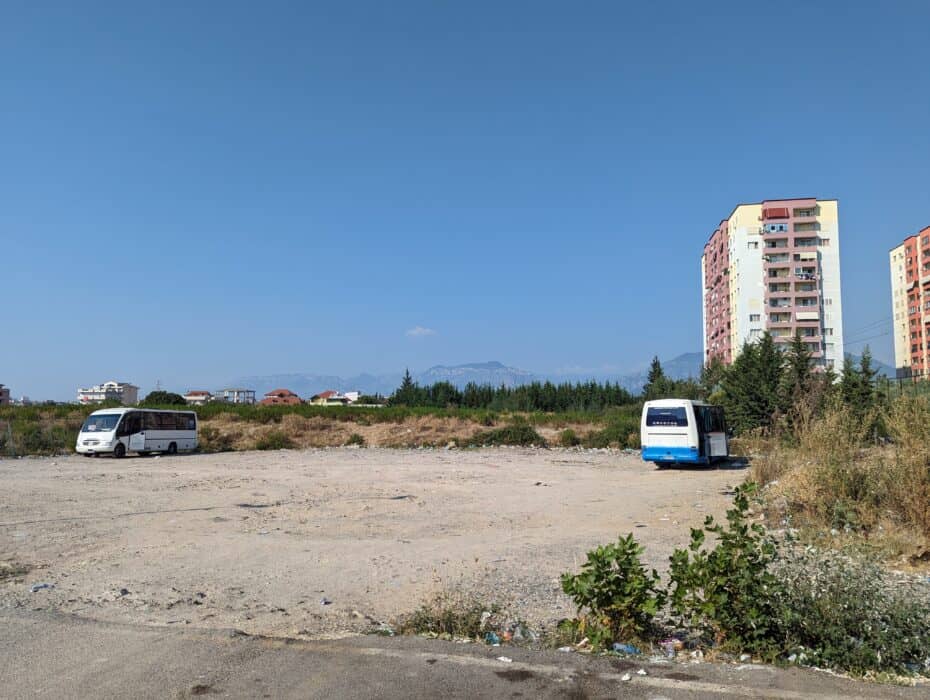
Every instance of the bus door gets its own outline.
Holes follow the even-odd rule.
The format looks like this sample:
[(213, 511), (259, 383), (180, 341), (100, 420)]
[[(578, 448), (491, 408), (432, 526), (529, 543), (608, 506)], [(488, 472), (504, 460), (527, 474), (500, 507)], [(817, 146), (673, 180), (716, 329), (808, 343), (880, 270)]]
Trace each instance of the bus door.
[(145, 451), (145, 435), (142, 424), (142, 413), (138, 412), (133, 412), (128, 414), (124, 419), (129, 437), (129, 444), (128, 449), (131, 451)]
[(719, 406), (714, 406), (707, 410), (712, 422), (712, 433), (709, 437), (708, 444), (709, 449), (708, 456), (711, 458), (726, 458), (729, 456), (728, 451), (728, 440), (723, 411)]

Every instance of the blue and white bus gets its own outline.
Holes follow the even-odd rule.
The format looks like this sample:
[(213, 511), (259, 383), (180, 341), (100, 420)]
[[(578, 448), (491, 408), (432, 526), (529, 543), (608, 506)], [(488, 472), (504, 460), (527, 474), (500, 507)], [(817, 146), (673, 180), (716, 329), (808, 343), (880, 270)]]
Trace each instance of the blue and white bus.
[(641, 420), (641, 438), (642, 460), (653, 462), (660, 467), (675, 464), (691, 464), (706, 465), (729, 458), (729, 442), (724, 412), (721, 407), (686, 399), (664, 399), (645, 402)]

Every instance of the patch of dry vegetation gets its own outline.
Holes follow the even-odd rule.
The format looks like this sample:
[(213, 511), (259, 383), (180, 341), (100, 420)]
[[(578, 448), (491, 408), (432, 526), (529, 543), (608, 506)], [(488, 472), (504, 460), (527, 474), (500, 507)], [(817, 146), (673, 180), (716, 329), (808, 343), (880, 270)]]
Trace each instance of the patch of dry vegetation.
[[(840, 537), (851, 536), (863, 538), (891, 553), (918, 556), (930, 548), (930, 400), (924, 396), (903, 395), (866, 417), (846, 406), (833, 407), (821, 416), (799, 422), (791, 439), (748, 436), (739, 445), (752, 462), (752, 479), (768, 486), (766, 491), (770, 514), (789, 521), (792, 525)], [(870, 439), (875, 425), (882, 425), (890, 440), (878, 445)]]

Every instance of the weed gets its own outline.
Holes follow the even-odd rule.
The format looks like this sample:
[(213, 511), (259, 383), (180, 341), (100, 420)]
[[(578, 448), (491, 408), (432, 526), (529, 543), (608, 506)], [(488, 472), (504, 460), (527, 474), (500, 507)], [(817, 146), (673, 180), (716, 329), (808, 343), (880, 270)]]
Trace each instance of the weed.
[[(733, 508), (727, 511), (727, 528), (717, 523), (711, 515), (706, 517), (703, 529), (692, 527), (689, 548), (675, 550), (670, 559), (671, 609), (688, 623), (709, 633), (717, 644), (724, 644), (735, 650), (746, 650), (772, 659), (779, 652), (776, 607), (781, 584), (770, 568), (777, 557), (777, 547), (759, 523), (748, 524), (749, 498), (756, 492), (756, 484), (748, 483), (736, 488)], [(709, 550), (704, 548), (705, 532), (716, 537), (716, 546)]]
[(536, 430), (526, 423), (518, 423), (496, 429), (476, 432), (465, 444), (470, 447), (497, 446), (532, 446), (547, 447), (546, 441)]
[(366, 447), (366, 442), (365, 437), (358, 433), (352, 433), (347, 439), (345, 443), (346, 446), (351, 446)]
[(233, 450), (233, 440), (231, 436), (222, 432), (213, 426), (205, 425), (200, 427), (199, 434), (199, 443), (201, 451), (210, 452), (226, 452)]
[(19, 580), (30, 571), (30, 567), (14, 561), (12, 562), (0, 562), (0, 583), (9, 580)]
[(874, 563), (830, 553), (813, 548), (808, 548), (787, 558), (777, 569), (783, 583), (778, 594), (779, 625), (784, 629), (786, 650), (799, 662), (862, 674), (879, 671), (889, 671), (901, 674), (919, 673), (930, 674), (930, 607), (925, 592), (902, 589), (899, 581), (893, 581)]
[(412, 613), (398, 620), (396, 628), (401, 634), (423, 634), (448, 636), (454, 638), (464, 638), (479, 639), (489, 632), (499, 632), (503, 629), (502, 609), (499, 604), (485, 601), (474, 595), (454, 590), (440, 593)]
[(260, 438), (255, 445), (255, 450), (268, 450), (289, 449), (294, 447), (292, 440), (280, 430), (272, 430)]
[(564, 429), (559, 436), (559, 442), (562, 447), (573, 447), (578, 445), (582, 442), (573, 429)]
[(572, 598), (580, 612), (586, 608), (589, 612), (579, 619), (577, 631), (588, 637), (595, 649), (604, 649), (617, 640), (637, 641), (647, 633), (657, 612), (664, 604), (667, 594), (658, 588), (659, 577), (655, 570), (647, 572), (639, 558), (644, 550), (631, 533), (614, 544), (604, 545), (589, 552), (580, 574), (564, 574), (561, 578), (562, 590)]

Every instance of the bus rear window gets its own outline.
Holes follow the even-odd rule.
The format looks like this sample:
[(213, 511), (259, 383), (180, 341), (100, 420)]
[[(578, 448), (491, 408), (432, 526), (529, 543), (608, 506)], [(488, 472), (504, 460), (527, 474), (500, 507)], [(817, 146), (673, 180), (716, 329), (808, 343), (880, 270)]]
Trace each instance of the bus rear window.
[(651, 407), (647, 409), (646, 422), (646, 426), (685, 427), (689, 426), (685, 407)]

